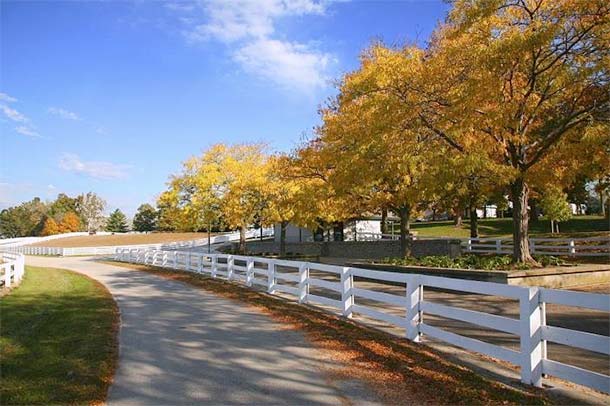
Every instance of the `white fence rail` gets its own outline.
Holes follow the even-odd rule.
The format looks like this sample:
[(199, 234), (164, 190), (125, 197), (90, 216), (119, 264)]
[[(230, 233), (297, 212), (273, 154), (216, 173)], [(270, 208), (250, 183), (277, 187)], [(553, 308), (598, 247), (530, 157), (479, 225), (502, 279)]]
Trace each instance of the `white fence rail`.
[[(167, 250), (184, 249), (205, 246), (208, 242), (207, 238), (192, 240), (167, 243), (109, 246), (85, 247), (64, 248), (60, 247), (22, 246), (14, 246), (2, 247), (2, 249), (11, 252), (20, 253), (30, 255), (67, 256), (92, 255), (113, 255), (118, 248), (129, 249), (163, 249)], [(210, 243), (217, 244), (226, 242), (237, 241), (240, 237), (239, 232), (234, 232), (212, 236)], [(260, 229), (246, 231), (246, 239), (258, 238), (262, 235)], [(263, 238), (273, 236), (273, 228), (264, 228), (262, 231)]]
[[(9, 247), (14, 247), (43, 242), (58, 239), (70, 237), (85, 236), (90, 234), (87, 232), (72, 232), (68, 233), (65, 233), (39, 237), (23, 237), (4, 239), (0, 239), (0, 247), (4, 248)], [(113, 233), (107, 232), (98, 232), (97, 235), (109, 235)]]
[(4, 252), (0, 252), (0, 282), (4, 287), (9, 288), (20, 283), (24, 274), (24, 255)]
[[(508, 285), (413, 274), (405, 274), (304, 262), (220, 254), (207, 254), (196, 252), (147, 249), (118, 249), (115, 255), (116, 260), (185, 270), (241, 282), (249, 286), (260, 285), (270, 293), (282, 292), (296, 297), (299, 302), (325, 305), (337, 309), (343, 316), (351, 318), (354, 314), (367, 316), (404, 329), (407, 339), (417, 342), (428, 336), (462, 348), (487, 355), (520, 366), (521, 379), (524, 383), (541, 386), (543, 374), (554, 376), (610, 394), (610, 376), (547, 359), (545, 342), (549, 341), (608, 355), (610, 350), (610, 337), (546, 325), (546, 302), (610, 312), (610, 296), (597, 294)], [(519, 318), (506, 317), (439, 304), (424, 299), (424, 288), (438, 288), (447, 290), (505, 297), (518, 300), (520, 305)], [(520, 345), (518, 351), (454, 333), (425, 323), (423, 317), (426, 313), (461, 321), (511, 334), (519, 338)], [(402, 285), (404, 294), (400, 295), (354, 287), (354, 278), (363, 278), (377, 282), (389, 282)], [(360, 302), (362, 298), (380, 303), (382, 307), (372, 307)], [(402, 316), (388, 310), (388, 305), (402, 307)], [(315, 295), (309, 292), (315, 288)]]
[[(610, 257), (610, 237), (591, 237), (587, 238), (529, 238), (530, 254), (537, 255), (570, 256), (574, 257), (583, 256), (603, 256)], [(504, 254), (512, 254), (513, 246), (513, 241), (509, 238), (460, 238), (464, 252), (475, 253)], [(365, 232), (356, 233), (355, 239), (359, 241), (396, 240), (400, 239), (399, 234), (385, 234)], [(413, 239), (422, 239), (414, 236)]]
[[(589, 238), (530, 238), (529, 242), (531, 254), (536, 255), (570, 256), (603, 256), (610, 257), (610, 237), (591, 237)], [(466, 252), (481, 253), (512, 254), (513, 244), (512, 239), (474, 238), (462, 239), (462, 246)]]

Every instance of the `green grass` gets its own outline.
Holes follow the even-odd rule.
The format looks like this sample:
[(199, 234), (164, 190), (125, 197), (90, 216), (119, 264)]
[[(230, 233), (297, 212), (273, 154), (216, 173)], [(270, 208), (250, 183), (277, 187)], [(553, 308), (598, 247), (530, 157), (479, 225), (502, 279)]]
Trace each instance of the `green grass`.
[[(601, 216), (576, 216), (571, 219), (560, 224), (560, 228), (561, 234), (556, 236), (568, 237), (607, 235), (609, 230), (609, 224), (608, 220)], [(458, 228), (454, 226), (452, 221), (444, 221), (412, 223), (411, 227), (413, 231), (417, 231), (418, 236), (429, 237), (469, 237), (470, 233), (468, 220), (464, 220), (462, 227)], [(479, 219), (479, 232), (481, 237), (507, 237), (512, 235), (512, 218), (499, 218), (497, 219)], [(531, 236), (545, 237), (550, 236), (550, 223), (545, 217), (538, 220), (530, 222), (530, 232)]]
[(2, 323), (0, 338), (0, 365), (2, 376), (0, 387), (0, 404), (98, 404), (104, 402), (117, 360), (117, 334), (119, 320), (117, 307), (110, 293), (99, 283), (83, 275), (61, 269), (26, 267), (26, 273), (21, 285), (0, 300), (0, 308)]

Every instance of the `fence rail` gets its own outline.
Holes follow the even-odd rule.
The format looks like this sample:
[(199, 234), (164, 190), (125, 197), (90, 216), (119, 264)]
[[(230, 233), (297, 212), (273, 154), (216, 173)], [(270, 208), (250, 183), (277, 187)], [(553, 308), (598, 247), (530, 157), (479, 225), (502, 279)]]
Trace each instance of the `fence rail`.
[[(541, 386), (543, 374), (554, 376), (610, 394), (610, 376), (605, 375), (548, 359), (546, 352), (547, 341), (609, 355), (610, 338), (606, 336), (546, 325), (546, 302), (610, 312), (610, 296), (606, 295), (530, 287), (511, 286), (502, 284), (414, 274), (404, 274), (314, 263), (232, 255), (149, 249), (118, 249), (114, 256), (117, 261), (147, 264), (205, 274), (243, 283), (247, 286), (263, 285), (269, 293), (282, 292), (293, 296), (301, 303), (321, 304), (333, 308), (347, 318), (362, 315), (402, 328), (408, 339), (417, 342), (428, 336), (462, 348), (509, 362), (520, 367), (522, 383)], [(424, 288), (437, 288), (454, 291), (504, 297), (519, 301), (519, 318), (506, 317), (439, 304), (424, 299)], [(451, 332), (424, 322), (424, 313), (462, 321), (486, 328), (511, 334), (519, 338), (519, 350), (515, 350)], [(354, 277), (379, 282), (401, 283), (404, 294), (398, 295), (367, 289), (355, 288)], [(373, 300), (382, 306), (375, 307), (362, 303), (361, 299)], [(391, 312), (387, 305), (400, 306), (402, 315)], [(310, 289), (317, 289), (315, 294), (310, 293)]]
[[(530, 251), (533, 255), (576, 256), (606, 256), (610, 257), (610, 237), (591, 237), (587, 238), (529, 238)], [(506, 238), (459, 238), (464, 251), (472, 253), (507, 254), (512, 254), (513, 247), (513, 243), (512, 239)], [(399, 240), (400, 236), (397, 234), (386, 234), (367, 232), (360, 232), (355, 235), (355, 240), (360, 241)], [(412, 239), (422, 239), (414, 235)]]
[[(98, 255), (113, 255), (118, 248), (131, 249), (160, 249), (165, 250), (188, 249), (205, 245), (209, 242), (206, 237), (201, 239), (166, 243), (111, 246), (82, 247), (65, 248), (61, 247), (23, 246), (10, 246), (1, 248), (9, 252), (20, 253), (28, 255), (61, 256)], [(210, 244), (215, 244), (239, 240), (239, 232), (235, 232), (213, 236), (210, 240)], [(248, 230), (246, 233), (246, 239), (258, 238), (261, 234), (260, 229), (256, 230)], [(273, 228), (266, 228), (262, 230), (262, 237), (273, 236)]]
[[(610, 257), (610, 237), (592, 237), (588, 238), (529, 238), (530, 253), (534, 255), (574, 256), (605, 256)], [(474, 238), (462, 239), (462, 246), (466, 252), (481, 253), (512, 254), (513, 244), (512, 239)]]
[(24, 256), (25, 255), (5, 252), (0, 252), (0, 282), (5, 288), (9, 288), (20, 283), (24, 274)]

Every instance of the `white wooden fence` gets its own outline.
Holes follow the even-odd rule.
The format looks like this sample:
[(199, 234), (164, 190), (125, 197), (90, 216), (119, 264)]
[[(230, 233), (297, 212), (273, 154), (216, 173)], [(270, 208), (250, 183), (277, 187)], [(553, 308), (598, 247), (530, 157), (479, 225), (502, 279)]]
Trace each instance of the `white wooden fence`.
[[(610, 394), (610, 376), (548, 359), (546, 355), (546, 341), (610, 355), (610, 337), (546, 325), (546, 302), (610, 312), (610, 296), (606, 295), (531, 287), (525, 287), (413, 274), (404, 274), (314, 263), (232, 255), (150, 249), (118, 249), (114, 258), (119, 261), (147, 264), (200, 273), (244, 283), (249, 287), (260, 285), (270, 293), (282, 292), (296, 297), (299, 302), (326, 305), (338, 310), (343, 316), (351, 318), (354, 314), (363, 315), (403, 328), (408, 339), (417, 342), (428, 336), (468, 350), (484, 354), (520, 366), (521, 379), (524, 383), (541, 386), (543, 374), (557, 377)], [(424, 299), (424, 288), (439, 288), (454, 291), (506, 297), (518, 300), (520, 305), (519, 318), (506, 317), (435, 303)], [(423, 317), (425, 313), (466, 322), (486, 328), (512, 334), (519, 337), (520, 346), (518, 351), (460, 335), (425, 323)], [(402, 295), (354, 287), (354, 277), (380, 282), (398, 283), (404, 287)], [(381, 303), (383, 307), (373, 308), (358, 302), (362, 298)], [(389, 312), (388, 305), (398, 306), (403, 309), (401, 316)], [(310, 288), (323, 289), (328, 295), (310, 293)]]
[[(90, 234), (87, 232), (72, 232), (68, 233), (65, 233), (39, 237), (20, 237), (16, 238), (0, 239), (0, 248), (15, 247), (30, 244), (40, 243), (41, 242), (70, 237), (84, 236), (88, 236)], [(96, 235), (108, 235), (113, 234), (110, 232), (97, 232)]]
[(0, 252), (0, 280), (4, 287), (11, 287), (20, 283), (24, 274), (24, 255), (4, 252)]
[[(570, 256), (605, 256), (610, 258), (610, 237), (590, 237), (588, 238), (530, 238), (529, 242), (531, 254), (536, 255)], [(513, 244), (512, 239), (474, 238), (462, 239), (462, 246), (466, 252), (481, 253), (512, 254)]]
[[(147, 244), (131, 245), (113, 246), (79, 247), (68, 248), (56, 247), (24, 246), (11, 246), (1, 249), (11, 252), (20, 253), (28, 255), (61, 256), (109, 255), (114, 254), (119, 249), (163, 249), (167, 250), (186, 249), (205, 246), (208, 242), (207, 238), (192, 240), (167, 243)], [(234, 232), (212, 236), (210, 243), (215, 244), (240, 240), (239, 232)], [(261, 234), (261, 229), (253, 230), (246, 231), (246, 239), (259, 238)], [(273, 236), (273, 228), (264, 228), (262, 231), (263, 238)]]
[[(529, 238), (530, 251), (533, 255), (576, 256), (605, 256), (610, 258), (610, 237), (590, 237), (586, 238)], [(462, 244), (463, 250), (471, 253), (512, 254), (513, 244), (512, 238), (459, 238)], [(400, 235), (394, 234), (367, 233), (357, 233), (355, 238), (360, 241), (395, 240), (400, 239)], [(413, 239), (425, 239), (414, 235)]]

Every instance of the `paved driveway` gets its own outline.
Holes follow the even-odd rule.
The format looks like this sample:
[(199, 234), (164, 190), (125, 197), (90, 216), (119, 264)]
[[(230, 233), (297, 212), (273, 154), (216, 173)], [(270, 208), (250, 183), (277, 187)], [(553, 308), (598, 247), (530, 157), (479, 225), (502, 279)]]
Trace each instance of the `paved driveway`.
[(168, 405), (201, 403), (214, 404), (353, 404), (374, 403), (374, 399), (360, 382), (332, 381), (322, 368), (323, 362), (321, 354), (310, 346), (299, 332), (285, 329), (267, 317), (241, 304), (221, 298), (178, 282), (171, 281), (146, 273), (94, 262), (88, 258), (78, 257), (51, 258), (47, 257), (27, 257), (26, 264), (75, 270), (103, 282), (114, 296), (121, 310), (120, 351), (119, 366), (109, 393), (108, 405)]

